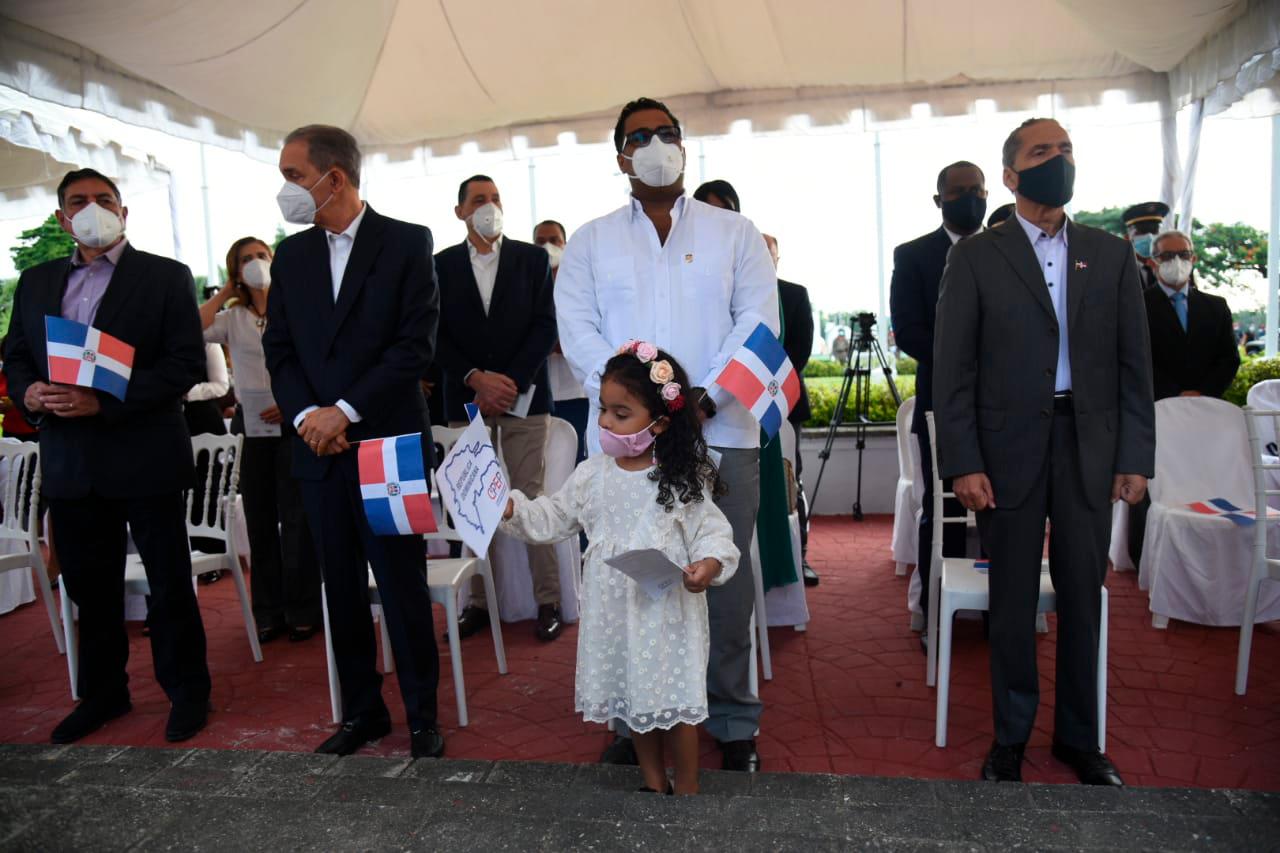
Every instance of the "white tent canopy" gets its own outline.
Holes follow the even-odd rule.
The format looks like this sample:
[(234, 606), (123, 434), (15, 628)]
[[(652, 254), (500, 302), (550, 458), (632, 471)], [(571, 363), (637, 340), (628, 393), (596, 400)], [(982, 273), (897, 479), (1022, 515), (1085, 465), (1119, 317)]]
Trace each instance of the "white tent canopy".
[(1210, 114), (1272, 80), (1280, 62), (1280, 20), (1274, 0), (1028, 0), (1016, 4), (944, 0), (653, 0), (641, 5), (592, 0), (365, 0), (238, 0), (221, 3), (133, 0), (88, 5), (78, 0), (0, 0), (0, 83), (39, 98), (96, 111), (196, 140), (221, 144), (264, 156), (290, 128), (315, 121), (348, 127), (366, 146), (404, 157), (424, 143), (440, 151), (465, 140), (499, 148), (524, 135), (532, 145), (548, 144), (564, 131), (604, 139), (619, 104), (641, 93), (664, 98), (698, 133), (718, 133), (740, 118), (768, 128), (803, 113), (815, 124), (847, 122), (855, 110), (872, 122), (906, 116), (914, 103), (929, 103), (935, 114), (968, 113), (979, 99), (994, 101), (997, 109), (1028, 109), (1042, 93), (1056, 94), (1068, 104), (1090, 102), (1111, 89), (1178, 107), (1207, 97)]

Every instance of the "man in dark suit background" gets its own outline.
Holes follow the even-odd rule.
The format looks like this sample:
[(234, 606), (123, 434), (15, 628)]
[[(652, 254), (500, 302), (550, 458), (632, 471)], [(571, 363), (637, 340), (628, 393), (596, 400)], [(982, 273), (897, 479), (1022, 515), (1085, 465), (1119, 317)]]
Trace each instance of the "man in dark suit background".
[[(78, 243), (74, 255), (30, 268), (20, 276), (4, 351), (4, 367), (14, 405), (39, 429), (43, 495), (48, 502), (65, 591), (79, 606), (79, 706), (52, 731), (53, 743), (75, 742), (131, 708), (126, 667), (129, 649), (124, 623), (124, 576), (128, 527), (142, 557), (150, 588), (148, 621), (156, 678), (173, 704), (165, 731), (167, 741), (189, 739), (206, 724), (210, 686), (204, 629), (193, 591), (183, 492), (195, 484), (193, 454), (181, 403), (186, 391), (205, 378), (205, 355), (191, 274), (186, 265), (132, 248), (123, 234), (127, 213), (114, 182), (90, 168), (67, 173), (58, 188), (58, 222)], [(136, 349), (124, 401), (89, 388), (48, 384), (45, 316), (60, 317), (93, 326)]]
[(983, 778), (995, 781), (1021, 780), (1021, 762), (1039, 702), (1035, 626), (1046, 519), (1052, 527), (1048, 557), (1058, 610), (1053, 751), (1086, 784), (1123, 785), (1114, 765), (1097, 749), (1096, 677), (1101, 585), (1105, 577), (1112, 501), (1140, 502), (1154, 467), (1154, 414), (1147, 329), (1133, 251), (1123, 239), (1068, 221), (1063, 207), (1072, 197), (1075, 167), (1071, 139), (1055, 120), (1030, 119), (1010, 134), (1003, 149), (1004, 183), (1017, 196), (1014, 218), (953, 248), (943, 277), (936, 324), (934, 398), (941, 474), (955, 478), (954, 489), (962, 504), (978, 513), (979, 528), (989, 560), (990, 638), (995, 740), (983, 767)]
[(308, 519), (321, 559), (334, 653), (342, 690), (345, 722), (316, 752), (345, 755), (390, 732), (390, 716), (380, 692), (382, 678), (375, 666), (376, 644), (368, 603), (366, 559), (372, 568), (390, 636), (415, 757), (439, 757), (445, 747), (436, 723), (438, 658), (425, 573), (425, 549), (421, 536), (374, 536), (363, 512), (355, 445), (359, 440), (422, 432), (425, 466), (432, 456), (427, 406), (420, 383), (433, 356), (439, 310), (429, 230), (379, 215), (359, 198), (360, 152), (351, 135), (335, 126), (309, 125), (286, 136), (279, 165), (286, 182), (277, 198), (286, 221), (316, 226), (283, 240), (272, 263), (272, 289), (263, 343), (275, 398), (284, 416), (295, 424), (294, 472), (301, 482)]
[[(921, 583), (920, 604), (927, 625), (931, 559), (933, 548), (933, 511), (932, 460), (925, 414), (933, 409), (932, 389), (934, 333), (939, 285), (951, 246), (981, 230), (986, 209), (985, 176), (979, 167), (969, 161), (958, 161), (943, 168), (938, 174), (933, 202), (941, 212), (942, 224), (937, 230), (895, 247), (890, 299), (892, 323), (898, 347), (917, 361), (916, 400), (911, 429), (919, 442), (924, 489), (918, 535), (917, 567)], [(963, 556), (965, 551), (965, 528), (957, 524), (944, 525), (944, 556)], [(927, 649), (927, 628), (921, 635), (921, 647)]]
[[(445, 373), (445, 410), (451, 425), (466, 425), (465, 403), (475, 402), (489, 425), (498, 427), (513, 487), (533, 497), (542, 494), (552, 398), (546, 362), (557, 340), (550, 256), (545, 249), (503, 235), (501, 197), (492, 178), (476, 174), (460, 184), (455, 215), (467, 225), (467, 239), (435, 256), (441, 296), (439, 359)], [(563, 630), (560, 613), (559, 565), (554, 545), (527, 546), (535, 600), (538, 606), (536, 636), (543, 641), (555, 640)], [(468, 637), (490, 624), (482, 579), (473, 578), (470, 602), (459, 617), (459, 633)], [(531, 394), (526, 416), (508, 414), (520, 395)]]

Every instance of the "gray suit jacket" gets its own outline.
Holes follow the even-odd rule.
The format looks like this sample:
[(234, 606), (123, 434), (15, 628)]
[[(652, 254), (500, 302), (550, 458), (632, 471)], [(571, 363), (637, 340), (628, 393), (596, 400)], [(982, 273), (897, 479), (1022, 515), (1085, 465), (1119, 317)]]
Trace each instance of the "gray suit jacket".
[[(1023, 502), (1040, 472), (1049, 447), (1058, 346), (1058, 324), (1041, 269), (1027, 236), (1016, 218), (959, 243), (951, 250), (942, 280), (936, 318), (933, 389), (940, 473), (944, 478), (985, 471), (991, 482), (997, 507), (1014, 508)], [(1125, 241), (1099, 230), (1069, 222), (1067, 284), (1069, 348), (1079, 455), (1085, 499), (1096, 508), (1106, 505), (1115, 473), (1153, 475), (1155, 439), (1151, 366), (1145, 309), (1132, 250)]]

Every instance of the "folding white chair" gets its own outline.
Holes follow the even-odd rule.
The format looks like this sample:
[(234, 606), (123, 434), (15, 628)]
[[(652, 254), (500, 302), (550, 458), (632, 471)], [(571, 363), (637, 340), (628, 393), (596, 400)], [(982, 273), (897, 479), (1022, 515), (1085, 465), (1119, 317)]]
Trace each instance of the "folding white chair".
[[(937, 467), (937, 445), (933, 413), (929, 412), (926, 416), (930, 439), (933, 468), (933, 550), (930, 583), (930, 627), (928, 639), (928, 674), (936, 673), (937, 692), (935, 742), (938, 747), (946, 747), (952, 632), (955, 613), (960, 610), (989, 610), (988, 574), (978, 571), (974, 561), (966, 558), (946, 558), (942, 557), (943, 525), (967, 523), (968, 514), (945, 516), (945, 498), (955, 496), (950, 491), (944, 494)], [(1100, 623), (1097, 668), (1098, 749), (1105, 752), (1106, 698), (1109, 595), (1104, 585), (1100, 591)], [(1046, 562), (1042, 562), (1039, 597), (1036, 611), (1041, 614), (1055, 611), (1056, 597)], [(929, 685), (935, 680), (927, 678)]]
[[(1261, 381), (1247, 391), (1246, 403), (1247, 408), (1255, 410), (1280, 411), (1280, 380)], [(1259, 431), (1262, 459), (1268, 463), (1280, 463), (1280, 432), (1269, 418), (1261, 418), (1253, 424)], [(1269, 488), (1280, 489), (1280, 470), (1266, 469), (1266, 477)], [(1258, 453), (1253, 453), (1251, 459), (1258, 459)], [(1272, 505), (1280, 505), (1280, 501), (1272, 501)]]
[[(803, 557), (801, 543), (800, 517), (798, 511), (791, 511), (788, 521), (792, 560), (797, 572), (797, 582), (769, 589), (765, 594), (763, 611), (767, 627), (791, 627), (798, 632), (805, 632), (810, 615), (806, 600), (807, 589), (803, 582), (802, 571)], [(795, 460), (797, 433), (790, 422), (784, 421), (779, 430), (777, 438), (781, 443), (783, 460)], [(797, 505), (803, 494), (797, 489)]]
[(913, 396), (902, 402), (897, 411), (896, 418), (897, 449), (899, 472), (896, 488), (894, 518), (891, 544), (895, 565), (895, 573), (899, 576), (906, 576), (909, 568), (919, 562), (918, 543), (921, 487), (919, 483), (921, 472), (918, 442), (911, 429), (917, 399)]
[[(1280, 559), (1269, 557), (1267, 535), (1270, 525), (1265, 522), (1254, 524), (1253, 572), (1248, 584), (1241, 623), (1235, 684), (1235, 693), (1242, 696), (1246, 692), (1249, 663), (1260, 590), (1264, 580), (1280, 581)], [(1280, 496), (1280, 486), (1275, 485), (1276, 472), (1280, 472), (1280, 461), (1268, 446), (1280, 432), (1280, 409), (1261, 410), (1245, 407), (1246, 422), (1252, 454), (1255, 495), (1255, 507), (1266, 508), (1271, 502), (1267, 498)]]
[(65, 640), (39, 540), (39, 506), (41, 479), (38, 444), (34, 442), (22, 442), (15, 439), (0, 440), (0, 489), (4, 490), (0, 521), (0, 539), (19, 549), (17, 553), (0, 554), (0, 574), (12, 571), (33, 571), (42, 597), (59, 653), (65, 653)]
[[(427, 562), (427, 578), (430, 600), (444, 606), (449, 643), (459, 727), (467, 727), (469, 720), (467, 710), (460, 641), (457, 624), (459, 596), (476, 574), (484, 581), (498, 671), (501, 675), (508, 672), (502, 637), (497, 595), (489, 560), (473, 555), (464, 544), (461, 558), (430, 558)], [(333, 652), (327, 604), (323, 608), (326, 653), (333, 721), (338, 724), (343, 719), (339, 677)], [(368, 587), (370, 603), (378, 608), (383, 670), (388, 673), (394, 671), (394, 656), (390, 647), (389, 633), (381, 613), (380, 597), (373, 574), (368, 571)], [(424, 540), (440, 540), (462, 543), (462, 538), (447, 515), (435, 503), (437, 532), (424, 535)], [(447, 454), (464, 430), (432, 427), (432, 440)], [(432, 495), (439, 495), (435, 474), (432, 470), (430, 477)], [(322, 584), (322, 602), (326, 601)]]
[[(191, 439), (198, 470), (204, 471), (204, 482), (186, 495), (187, 536), (218, 540), (225, 542), (225, 553), (206, 553), (195, 551), (191, 553), (193, 587), (197, 575), (220, 570), (230, 572), (239, 598), (246, 631), (254, 661), (262, 662), (262, 655), (248, 589), (243, 576), (234, 535), (236, 496), (241, 460), (242, 436), (201, 434)], [(77, 698), (78, 653), (73, 602), (63, 589), (62, 613), (73, 698)], [(125, 570), (125, 593), (146, 596), (151, 592), (142, 558), (137, 553), (128, 555)]]

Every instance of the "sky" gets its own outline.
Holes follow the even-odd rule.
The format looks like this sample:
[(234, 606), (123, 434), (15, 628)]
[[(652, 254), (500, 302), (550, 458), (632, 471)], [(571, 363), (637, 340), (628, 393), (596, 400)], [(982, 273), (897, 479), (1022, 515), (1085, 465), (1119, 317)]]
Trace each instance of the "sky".
[[(989, 211), (1013, 198), (1000, 182), (1000, 146), (1009, 131), (1032, 113), (990, 113), (948, 118), (930, 118), (922, 112), (910, 120), (888, 124), (811, 128), (801, 119), (783, 132), (755, 133), (742, 121), (725, 136), (700, 136), (696, 127), (686, 128), (686, 189), (712, 178), (728, 179), (740, 193), (744, 214), (780, 242), (780, 276), (807, 286), (816, 309), (886, 313), (893, 246), (935, 229), (941, 222), (932, 200), (938, 169), (958, 159), (975, 161), (987, 174)], [(271, 239), (283, 222), (274, 198), (283, 182), (274, 164), (213, 146), (201, 145), (83, 111), (52, 107), (0, 87), (0, 108), (21, 108), (155, 156), (173, 174), (178, 228), (173, 227), (168, 186), (163, 181), (124, 187), (130, 241), (139, 248), (179, 258), (198, 276), (225, 262), (226, 248), (242, 235)], [(629, 187), (617, 168), (611, 142), (567, 138), (553, 148), (490, 152), (462, 149), (456, 154), (392, 163), (377, 155), (365, 159), (362, 194), (380, 213), (430, 226), (438, 248), (463, 240), (466, 229), (453, 213), (459, 181), (477, 172), (494, 177), (503, 199), (507, 236), (529, 240), (535, 222), (552, 217), (570, 230), (625, 203)], [(1074, 141), (1077, 172), (1074, 210), (1126, 205), (1159, 197), (1162, 156), (1155, 104), (1126, 104), (1118, 92), (1098, 106), (1055, 110)], [(1266, 231), (1269, 226), (1271, 119), (1221, 116), (1205, 120), (1193, 214), (1202, 221), (1245, 222)], [(1265, 305), (1265, 280), (1258, 276), (1253, 289), (1224, 293), (1237, 311)], [(6, 219), (0, 209), (0, 247), (13, 246), (18, 234), (43, 218)], [(876, 239), (876, 156), (881, 166), (883, 241)], [(0, 279), (15, 275), (7, 250), (0, 259)], [(204, 187), (208, 188), (210, 251), (207, 247)], [(1052, 105), (1046, 98), (1039, 115), (1048, 114)], [(1184, 152), (1186, 114), (1180, 116)]]

